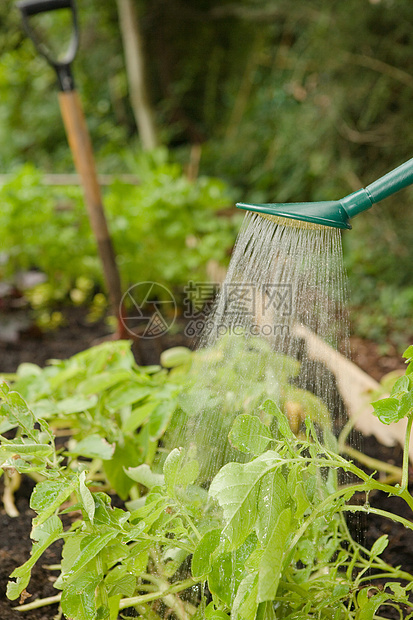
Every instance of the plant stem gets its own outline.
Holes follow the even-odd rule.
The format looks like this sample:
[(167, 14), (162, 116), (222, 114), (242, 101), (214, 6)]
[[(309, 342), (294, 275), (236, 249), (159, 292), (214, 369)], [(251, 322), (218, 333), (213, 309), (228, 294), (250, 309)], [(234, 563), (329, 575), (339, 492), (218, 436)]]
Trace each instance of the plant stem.
[(171, 585), (169, 588), (152, 593), (147, 594), (134, 597), (126, 598), (121, 600), (119, 606), (119, 610), (126, 609), (126, 608), (163, 598), (169, 594), (177, 593), (189, 588), (201, 581), (201, 579), (195, 580), (191, 578), (183, 581), (176, 584)]
[(362, 512), (376, 514), (385, 517), (394, 521), (400, 523), (407, 528), (413, 530), (413, 523), (404, 518), (390, 512), (379, 509), (369, 507), (367, 510), (364, 506), (348, 505), (339, 508), (340, 511), (357, 512)]
[(14, 607), (15, 610), (20, 612), (27, 611), (39, 608), (57, 603), (59, 603), (61, 598), (61, 592), (57, 595), (53, 596), (42, 599), (38, 599), (30, 603)]
[(400, 480), (402, 476), (402, 468), (389, 464), (374, 458), (370, 457), (355, 449), (349, 446), (345, 445), (341, 447), (342, 452), (362, 463), (372, 470), (382, 471), (397, 476)]
[(407, 417), (407, 425), (405, 439), (403, 457), (403, 461), (402, 468), (403, 470), (401, 488), (403, 493), (406, 489), (407, 491), (408, 483), (409, 454), (410, 437), (412, 428), (413, 416), (413, 411), (410, 411)]

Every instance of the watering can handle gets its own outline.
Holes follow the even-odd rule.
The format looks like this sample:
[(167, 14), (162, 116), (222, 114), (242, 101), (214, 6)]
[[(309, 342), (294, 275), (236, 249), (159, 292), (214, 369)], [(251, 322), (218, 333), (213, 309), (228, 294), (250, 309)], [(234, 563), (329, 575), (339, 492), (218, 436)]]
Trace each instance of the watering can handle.
[(16, 4), (20, 10), (25, 16), (29, 16), (57, 9), (69, 8), (72, 9), (73, 5), (72, 0), (22, 0)]
[(366, 191), (373, 204), (378, 202), (413, 183), (413, 158), (409, 160), (366, 187)]

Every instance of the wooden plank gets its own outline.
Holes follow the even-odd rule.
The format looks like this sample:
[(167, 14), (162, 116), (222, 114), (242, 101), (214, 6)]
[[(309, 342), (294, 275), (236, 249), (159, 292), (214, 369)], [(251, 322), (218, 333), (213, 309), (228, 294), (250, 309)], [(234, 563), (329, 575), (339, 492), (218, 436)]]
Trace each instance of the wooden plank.
[[(45, 185), (50, 186), (76, 186), (81, 184), (80, 178), (78, 174), (70, 173), (64, 174), (46, 174), (42, 175), (40, 182)], [(107, 186), (112, 184), (113, 182), (118, 181), (130, 185), (139, 185), (140, 181), (136, 175), (130, 174), (103, 174), (98, 176), (98, 181), (100, 186)], [(0, 185), (3, 185), (11, 181), (15, 175), (11, 174), (0, 174)]]

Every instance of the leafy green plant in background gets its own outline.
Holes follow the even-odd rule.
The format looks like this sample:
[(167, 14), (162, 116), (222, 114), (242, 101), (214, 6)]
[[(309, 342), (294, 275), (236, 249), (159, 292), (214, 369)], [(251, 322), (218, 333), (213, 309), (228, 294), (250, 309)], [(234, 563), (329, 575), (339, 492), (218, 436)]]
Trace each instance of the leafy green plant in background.
[[(172, 287), (181, 287), (190, 280), (205, 280), (206, 266), (211, 259), (225, 265), (236, 234), (237, 217), (217, 217), (217, 211), (231, 204), (227, 186), (217, 179), (202, 177), (193, 182), (189, 181), (178, 164), (172, 162), (166, 150), (160, 149), (151, 154), (142, 154), (134, 159), (132, 165), (140, 180), (140, 186), (131, 186), (116, 182), (107, 189), (105, 203), (123, 282), (125, 287), (141, 281), (161, 281)], [(36, 268), (45, 273), (49, 281), (36, 289), (43, 302), (57, 303), (62, 301), (70, 291), (78, 289), (76, 282), (80, 277), (100, 286), (102, 282), (101, 269), (79, 188), (47, 188), (41, 184), (41, 175), (32, 166), (25, 166), (8, 182), (0, 188), (1, 213), (0, 224), (3, 233), (1, 275), (12, 279), (18, 270)]]
[[(407, 416), (406, 448), (401, 485), (392, 486), (380, 482), (337, 454), (334, 438), (327, 431), (321, 444), (310, 419), (306, 419), (306, 437), (296, 438), (282, 412), (268, 399), (258, 410), (236, 416), (230, 434), (233, 447), (250, 456), (247, 463), (227, 463), (213, 479), (208, 491), (196, 484), (199, 471), (195, 453), (174, 448), (165, 461), (162, 474), (154, 472), (145, 464), (125, 470), (131, 478), (149, 491), (126, 511), (111, 508), (108, 495), (88, 489), (88, 474), (80, 466), (76, 471), (63, 467), (47, 422), (35, 418), (20, 395), (1, 383), (2, 417), (20, 427), (20, 435), (12, 440), (2, 439), (0, 450), (3, 469), (41, 473), (44, 478), (36, 487), (30, 503), (37, 514), (32, 535), (35, 542), (31, 558), (12, 573), (7, 595), (16, 600), (28, 584), (31, 568), (55, 539), (64, 538), (61, 572), (55, 586), (62, 590), (61, 603), (64, 615), (74, 620), (117, 619), (119, 610), (134, 606), (140, 615), (154, 620), (167, 614), (180, 620), (209, 619), (260, 620), (321, 618), (327, 620), (372, 620), (379, 617), (383, 604), (399, 609), (400, 617), (413, 617), (409, 599), (413, 576), (379, 559), (389, 540), (382, 535), (368, 551), (350, 537), (344, 518), (345, 512), (362, 512), (380, 514), (413, 529), (412, 522), (389, 512), (350, 502), (355, 493), (379, 490), (402, 499), (413, 509), (413, 499), (407, 487), (409, 441), (413, 416), (413, 347), (404, 352), (409, 363), (405, 376), (399, 379), (388, 399), (374, 403), (375, 413), (387, 423)], [(82, 516), (64, 531), (58, 510), (62, 504), (74, 492), (77, 501), (60, 514), (81, 510)], [(356, 482), (340, 487), (337, 481), (337, 470), (351, 472)], [(152, 607), (151, 603), (160, 600), (164, 605)], [(20, 607), (21, 611), (32, 608), (30, 603)], [(411, 612), (403, 616), (403, 605)], [(208, 599), (203, 586), (208, 585)]]
[[(135, 364), (129, 340), (105, 343), (80, 353), (65, 361), (56, 361), (44, 369), (29, 363), (21, 364), (13, 378), (13, 387), (27, 400), (35, 416), (48, 421), (49, 425), (69, 442), (64, 453), (69, 459), (69, 467), (77, 468), (82, 459), (92, 460), (89, 467), (98, 483), (115, 490), (120, 497), (127, 500), (134, 482), (125, 475), (123, 468), (152, 462), (160, 439), (175, 409), (179, 386), (168, 379), (166, 371), (157, 366), (141, 368)], [(2, 421), (1, 432), (15, 428), (12, 422)]]

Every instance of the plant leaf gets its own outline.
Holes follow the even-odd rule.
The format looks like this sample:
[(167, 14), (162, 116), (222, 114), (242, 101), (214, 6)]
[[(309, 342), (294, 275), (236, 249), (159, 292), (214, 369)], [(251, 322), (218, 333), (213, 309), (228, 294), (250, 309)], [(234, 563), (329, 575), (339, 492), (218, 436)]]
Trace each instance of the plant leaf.
[(257, 503), (260, 483), (264, 476), (282, 463), (279, 455), (274, 451), (268, 451), (247, 464), (229, 463), (223, 467), (213, 480), (209, 490), (210, 495), (217, 500), (223, 510), (226, 524), (223, 530), (223, 534), (229, 540), (229, 549), (234, 549), (240, 546), (252, 530), (257, 519)]
[(374, 409), (374, 413), (382, 423), (388, 424), (396, 422), (400, 419), (398, 414), (399, 404), (398, 399), (394, 398), (385, 398), (374, 402), (373, 401), (372, 405)]
[(96, 617), (96, 602), (95, 591), (100, 579), (96, 575), (85, 573), (79, 577), (76, 581), (65, 587), (62, 594), (61, 603), (62, 610), (65, 616), (74, 620), (90, 620)]
[(77, 456), (77, 455), (92, 459), (97, 458), (104, 460), (109, 460), (113, 457), (115, 449), (115, 445), (107, 442), (105, 438), (96, 434), (88, 436), (76, 443), (76, 445), (70, 450), (65, 453), (66, 455)]
[(66, 589), (67, 585), (77, 580), (78, 573), (85, 569), (86, 565), (97, 556), (97, 554), (105, 548), (111, 540), (113, 540), (119, 533), (115, 530), (110, 530), (97, 536), (94, 534), (88, 534), (82, 539), (79, 554), (71, 566), (70, 570), (65, 574), (62, 580), (64, 585), (64, 589)]
[(122, 431), (125, 433), (133, 432), (142, 425), (157, 407), (158, 401), (155, 400), (151, 401), (145, 403), (132, 409), (131, 413), (128, 416), (124, 421), (122, 425)]
[(61, 537), (63, 531), (63, 527), (60, 519), (56, 516), (52, 516), (44, 523), (32, 531), (31, 537), (36, 541), (33, 546), (30, 559), (11, 573), (10, 578), (17, 578), (17, 582), (10, 582), (7, 592), (7, 596), (13, 600), (17, 598), (29, 583), (31, 571), (34, 565), (44, 552), (50, 545)]
[(162, 486), (165, 484), (165, 480), (164, 475), (152, 472), (150, 467), (146, 464), (142, 464), (134, 468), (130, 467), (124, 470), (126, 475), (136, 482), (140, 483), (150, 489), (156, 486)]
[(238, 415), (235, 420), (228, 437), (231, 444), (236, 448), (242, 452), (258, 455), (262, 453), (267, 448), (269, 441), (273, 438), (267, 426), (260, 421), (256, 416), (246, 414)]
[(389, 540), (387, 535), (383, 535), (377, 539), (374, 543), (371, 549), (371, 555), (376, 557), (380, 555), (385, 550), (389, 543)]
[(290, 534), (291, 522), (291, 512), (290, 508), (286, 508), (280, 514), (261, 558), (259, 566), (259, 573), (257, 602), (272, 601), (276, 595), (280, 578), (281, 577), (286, 544)]
[(33, 527), (37, 528), (49, 518), (71, 494), (78, 486), (79, 481), (78, 477), (75, 477), (70, 480), (65, 480), (61, 482), (55, 481), (44, 481), (37, 484), (30, 498), (30, 507), (39, 514), (33, 521)]
[(285, 415), (280, 409), (274, 401), (267, 399), (259, 408), (266, 413), (276, 418), (279, 430), (282, 435), (285, 439), (289, 439), (295, 441), (296, 437), (292, 431)]
[(394, 384), (390, 394), (391, 397), (396, 397), (400, 396), (410, 389), (409, 388), (410, 382), (408, 376), (403, 376), (398, 378)]
[(176, 399), (172, 399), (159, 402), (155, 409), (151, 412), (148, 425), (149, 429), (149, 437), (151, 441), (155, 441), (161, 437), (167, 427), (171, 417), (176, 407)]
[(85, 483), (86, 471), (82, 471), (79, 477), (79, 491), (83, 507), (92, 524), (94, 520), (95, 510), (95, 502), (93, 498), (92, 494), (88, 488)]
[(209, 573), (212, 569), (211, 560), (211, 556), (218, 546), (220, 542), (221, 534), (221, 529), (214, 529), (205, 533), (199, 542), (193, 554), (191, 566), (192, 574), (194, 578), (198, 578)]

